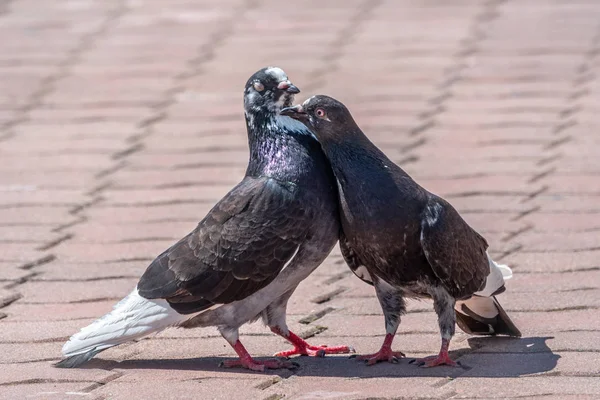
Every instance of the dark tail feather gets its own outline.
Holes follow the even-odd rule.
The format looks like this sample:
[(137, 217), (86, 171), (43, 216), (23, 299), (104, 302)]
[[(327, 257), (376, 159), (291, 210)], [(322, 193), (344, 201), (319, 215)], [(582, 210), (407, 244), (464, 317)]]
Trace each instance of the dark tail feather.
[(512, 321), (503, 308), (497, 300), (495, 296), (493, 296), (494, 303), (498, 310), (499, 314), (497, 317), (496, 325), (494, 327), (496, 334), (502, 334), (517, 337), (521, 337), (522, 335), (520, 331)]
[(102, 350), (93, 349), (85, 353), (81, 354), (74, 355), (66, 358), (54, 364), (55, 367), (60, 368), (75, 368), (86, 362), (90, 360)]
[(493, 317), (484, 317), (479, 315), (469, 308), (467, 304), (461, 304), (460, 311), (456, 309), (456, 321), (459, 327), (466, 333), (474, 335), (505, 335), (517, 337), (521, 337), (521, 333), (515, 325), (497, 300), (495, 296), (487, 298), (492, 301), (497, 311), (497, 315)]

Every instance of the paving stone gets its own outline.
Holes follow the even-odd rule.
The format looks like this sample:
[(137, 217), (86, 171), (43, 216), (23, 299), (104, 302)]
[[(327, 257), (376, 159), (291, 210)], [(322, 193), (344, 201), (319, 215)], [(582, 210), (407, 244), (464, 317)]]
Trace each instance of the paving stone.
[[(600, 371), (593, 366), (598, 357), (596, 352), (576, 353), (555, 353), (548, 352), (544, 353), (504, 354), (468, 354), (460, 358), (461, 364), (468, 365), (471, 369), (460, 377), (518, 377), (530, 375), (553, 375), (581, 377), (586, 376), (597, 376)], [(512, 365), (510, 372), (502, 366)]]
[(5, 373), (0, 378), (0, 386), (16, 385), (27, 381), (26, 376), (35, 376), (37, 380), (49, 382), (57, 381), (86, 382), (101, 382), (110, 376), (114, 374), (113, 372), (94, 369), (69, 369), (63, 370), (51, 367), (49, 362), (30, 362), (32, 363), (9, 364), (5, 364), (4, 369)]
[[(210, 399), (241, 397), (260, 400), (289, 399), (443, 398), (596, 399), (600, 394), (597, 377), (600, 287), (598, 198), (600, 81), (592, 72), (597, 64), (598, 3), (593, 2), (490, 2), (332, 1), (310, 0), (294, 10), (294, 17), (276, 1), (204, 0), (199, 4), (187, 0), (130, 2), (39, 2), (22, 0), (2, 9), (0, 56), (0, 233), (0, 297), (23, 296), (0, 310), (0, 363), (9, 371), (0, 378), (0, 398), (176, 399), (194, 397)], [(153, 337), (109, 349), (82, 369), (62, 370), (51, 367), (67, 337), (105, 313), (134, 286), (152, 258), (196, 226), (214, 203), (244, 176), (248, 155), (240, 88), (250, 72), (265, 65), (281, 65), (302, 91), (298, 101), (323, 92), (343, 100), (372, 141), (425, 187), (446, 197), (490, 243), (489, 254), (513, 268), (514, 276), (499, 299), (523, 333), (523, 338), (471, 337), (458, 330), (449, 349), (465, 368), (420, 369), (404, 360), (368, 367), (342, 354), (321, 359), (296, 358), (300, 369), (262, 373), (217, 368), (218, 363), (235, 355), (215, 328), (166, 330)], [(372, 287), (353, 277), (336, 247), (326, 262), (299, 286), (288, 305), (288, 323), (293, 332), (312, 333), (309, 343), (351, 344), (360, 352), (377, 351), (384, 337), (384, 320)], [(410, 301), (393, 346), (413, 357), (435, 354), (440, 344), (437, 320), (430, 301)], [(241, 327), (241, 339), (254, 355), (264, 357), (290, 346), (259, 322)], [(316, 319), (308, 324), (300, 322), (309, 315)]]
[(149, 380), (145, 380), (143, 385), (138, 382), (131, 383), (127, 382), (114, 381), (104, 387), (94, 391), (94, 395), (112, 399), (117, 399), (140, 400), (152, 398), (156, 399), (160, 398), (173, 400), (180, 399), (189, 399), (190, 393), (192, 393), (200, 398), (219, 400), (221, 399), (225, 400), (230, 398), (231, 393), (238, 392), (242, 386), (244, 389), (244, 395), (248, 398), (259, 398), (263, 393), (261, 390), (254, 387), (260, 383), (260, 378), (253, 379), (220, 379), (213, 382), (212, 379), (205, 381), (201, 379), (184, 382), (167, 382), (155, 379)]
[(31, 397), (45, 399), (63, 399), (67, 397), (84, 396), (90, 395), (85, 390), (90, 387), (90, 382), (83, 382), (78, 382), (34, 383), (4, 386), (0, 386), (0, 396), (7, 399), (26, 398)]
[(46, 342), (51, 341), (58, 342), (57, 347), (57, 355), (63, 342), (80, 329), (94, 320), (43, 321), (15, 321), (5, 318), (3, 321), (3, 328), (0, 334), (0, 343), (20, 344), (18, 346), (31, 342)]
[(515, 268), (515, 272), (532, 273), (530, 272), (545, 273), (567, 273), (577, 271), (597, 270), (599, 266), (598, 259), (600, 255), (600, 251), (592, 251), (564, 252), (556, 252), (518, 252), (508, 255), (502, 261)]
[(105, 299), (114, 299), (118, 300), (124, 297), (134, 289), (139, 279), (137, 278), (121, 278), (119, 279), (110, 279), (95, 281), (91, 284), (88, 282), (54, 282), (42, 281), (30, 282), (26, 285), (20, 288), (26, 298), (25, 302), (30, 304), (59, 303), (67, 303), (71, 302), (86, 303), (94, 300)]
[(456, 391), (455, 398), (486, 398), (490, 399), (529, 396), (536, 397), (549, 394), (562, 396), (563, 395), (598, 395), (600, 388), (597, 379), (590, 377), (575, 377), (546, 376), (542, 377), (519, 377), (518, 381), (510, 378), (492, 378), (458, 379), (447, 384), (447, 388)]
[(120, 261), (140, 261), (149, 263), (157, 256), (173, 244), (173, 240), (162, 240), (159, 241), (132, 243), (92, 244), (74, 243), (65, 242), (62, 246), (53, 249), (53, 252), (60, 261), (71, 263), (75, 262), (86, 263), (96, 263), (103, 262), (112, 263)]
[(31, 281), (70, 281), (76, 284), (84, 284), (77, 281), (86, 281), (91, 282), (99, 280), (127, 278), (132, 279), (139, 278), (147, 268), (151, 260), (147, 261), (112, 262), (102, 263), (67, 263), (60, 261), (42, 265), (35, 269), (39, 274), (32, 278)]
[(598, 332), (594, 330), (569, 330), (569, 326), (564, 330), (557, 330), (547, 335), (538, 334), (528, 326), (527, 331), (523, 338), (517, 339), (509, 338), (473, 337), (467, 339), (471, 347), (476, 349), (475, 352), (486, 352), (499, 353), (503, 352), (514, 353), (541, 352), (546, 352), (550, 351), (562, 353), (579, 351), (584, 352), (598, 352), (600, 345), (595, 338)]
[(41, 303), (31, 303), (15, 302), (8, 308), (3, 309), (3, 312), (7, 314), (7, 321), (53, 321), (86, 320), (98, 318), (110, 311), (119, 299), (108, 299), (95, 301), (89, 300), (84, 303), (64, 303), (60, 304), (54, 303), (47, 304)]
[[(0, 364), (23, 363), (27, 363), (35, 361), (50, 360), (54, 359), (58, 361), (60, 354), (61, 342), (49, 342), (45, 343), (29, 343), (16, 345), (15, 343), (0, 343), (0, 349), (2, 352), (2, 356), (0, 359)], [(25, 376), (24, 379), (28, 379), (33, 378), (30, 376)]]

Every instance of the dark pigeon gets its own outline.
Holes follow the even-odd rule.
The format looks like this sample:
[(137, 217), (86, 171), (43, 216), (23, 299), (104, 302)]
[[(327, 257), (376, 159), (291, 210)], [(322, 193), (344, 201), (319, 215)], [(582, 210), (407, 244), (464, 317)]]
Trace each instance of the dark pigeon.
[(312, 130), (321, 144), (330, 162), (337, 180), (341, 207), (342, 234), (340, 240), (341, 251), (348, 265), (357, 276), (374, 287), (384, 313), (387, 334), (383, 345), (378, 353), (360, 357), (373, 364), (381, 360), (394, 361), (403, 353), (391, 351), (391, 344), (405, 310), (405, 298), (432, 298), (438, 317), (442, 343), (439, 355), (417, 360), (418, 365), (430, 367), (444, 364), (457, 365), (448, 355), (449, 342), (454, 334), (455, 322), (467, 333), (487, 335), (504, 334), (516, 337), (522, 335), (494, 297), (505, 290), (504, 281), (513, 275), (507, 266), (496, 264), (487, 253), (488, 244), (485, 239), (469, 226), (448, 202), (422, 188), (405, 172), (385, 156), (362, 132), (345, 106), (335, 99), (325, 96), (314, 96), (301, 105), (284, 109), (282, 113), (300, 121)]
[(288, 300), (296, 288), (327, 256), (337, 241), (340, 229), (337, 194), (333, 174), (319, 144), (303, 124), (279, 114), (281, 108), (292, 104), (294, 94), (299, 92), (280, 68), (270, 67), (256, 72), (247, 82), (244, 91), (244, 105), (250, 153), (250, 159), (244, 179), (223, 198), (214, 207), (192, 232), (157, 257), (149, 266), (132, 293), (115, 306), (113, 311), (71, 337), (63, 348), (64, 360), (58, 363), (58, 367), (74, 367), (89, 360), (102, 350), (160, 331), (170, 326), (192, 327), (216, 326), (239, 356), (239, 360), (225, 362), (224, 366), (239, 366), (260, 371), (266, 368), (293, 367), (292, 363), (280, 360), (255, 361), (238, 340), (238, 327), (261, 317), (273, 332), (285, 338), (294, 345), (294, 349), (276, 354), (283, 357), (294, 354), (313, 355), (350, 352), (350, 347), (311, 346), (288, 329), (286, 322), (286, 308)]

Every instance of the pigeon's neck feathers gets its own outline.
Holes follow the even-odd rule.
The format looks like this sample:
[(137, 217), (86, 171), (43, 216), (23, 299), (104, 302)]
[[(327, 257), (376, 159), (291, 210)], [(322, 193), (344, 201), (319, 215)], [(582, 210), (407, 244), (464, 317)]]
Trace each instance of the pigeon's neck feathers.
[(328, 158), (331, 160), (332, 166), (337, 176), (344, 176), (349, 173), (352, 174), (354, 168), (359, 168), (362, 174), (366, 173), (370, 170), (374, 172), (392, 168), (399, 168), (356, 126), (354, 127), (349, 127), (342, 133), (324, 135), (320, 142)]
[(279, 179), (292, 180), (299, 175), (305, 173), (304, 169), (308, 169), (307, 163), (311, 162), (311, 150), (313, 146), (318, 152), (319, 146), (311, 131), (301, 123), (291, 118), (274, 114), (246, 114), (250, 156), (246, 175), (253, 176), (268, 176)]
[[(366, 204), (370, 204), (373, 209), (381, 205), (381, 213), (385, 214), (390, 208), (390, 200), (397, 197), (399, 191), (405, 193), (413, 188), (415, 193), (420, 192), (420, 187), (397, 165), (393, 162), (357, 128), (354, 132), (349, 129), (342, 133), (327, 135), (328, 139), (320, 142), (330, 162), (338, 183), (341, 187), (340, 195), (346, 198), (348, 209), (353, 209), (358, 212)], [(407, 194), (406, 199), (414, 197)]]

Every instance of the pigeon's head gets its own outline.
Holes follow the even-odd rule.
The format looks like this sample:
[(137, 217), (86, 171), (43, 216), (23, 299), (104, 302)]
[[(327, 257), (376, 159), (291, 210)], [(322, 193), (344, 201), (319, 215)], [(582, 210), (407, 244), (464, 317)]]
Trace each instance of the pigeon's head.
[(342, 140), (354, 130), (353, 128), (357, 127), (349, 111), (344, 104), (337, 100), (328, 96), (322, 95), (318, 95), (310, 98), (300, 105), (285, 108), (281, 111), (281, 115), (288, 116), (301, 122), (311, 130), (320, 142), (336, 139)]
[(301, 91), (291, 83), (286, 74), (281, 68), (275, 67), (267, 67), (258, 71), (249, 78), (246, 84), (244, 92), (244, 106), (246, 114), (257, 114), (262, 113), (273, 114), (277, 115), (282, 108), (291, 106), (295, 95)]

